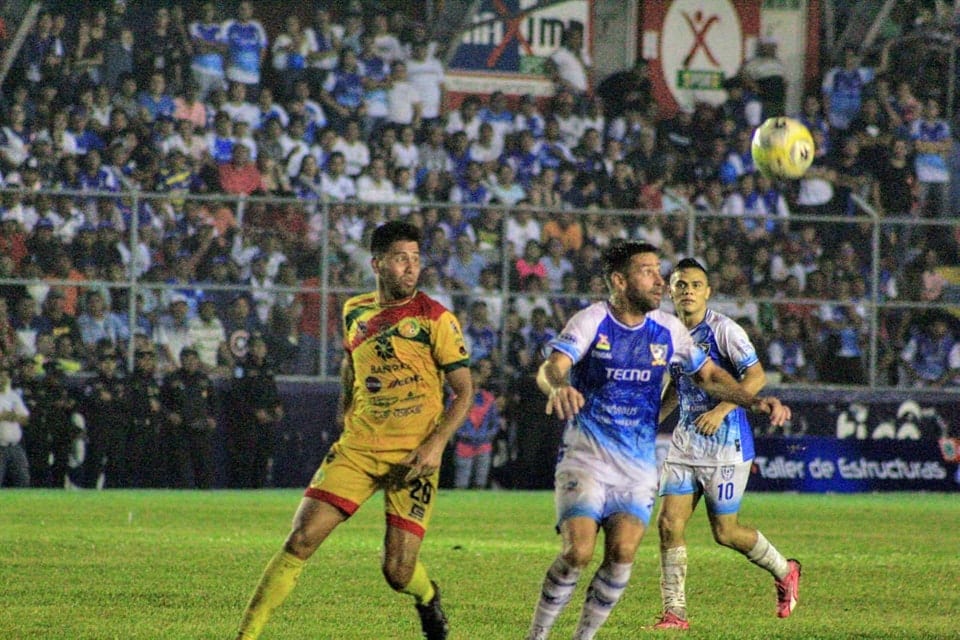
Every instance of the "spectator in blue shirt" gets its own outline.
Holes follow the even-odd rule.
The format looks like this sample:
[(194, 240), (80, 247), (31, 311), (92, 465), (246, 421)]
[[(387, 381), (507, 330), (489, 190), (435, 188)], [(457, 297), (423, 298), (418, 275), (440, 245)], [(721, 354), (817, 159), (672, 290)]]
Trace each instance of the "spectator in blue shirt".
[(261, 80), (261, 68), (267, 53), (268, 37), (261, 23), (253, 18), (253, 3), (249, 0), (244, 0), (238, 4), (238, 18), (223, 23), (223, 35), (227, 45), (227, 65), (225, 73), (227, 80), (248, 85), (255, 92)]
[(160, 116), (167, 116), (172, 118), (176, 107), (172, 96), (166, 93), (166, 79), (163, 72), (157, 71), (150, 76), (148, 89), (138, 95), (137, 102), (144, 120), (148, 122), (153, 122)]

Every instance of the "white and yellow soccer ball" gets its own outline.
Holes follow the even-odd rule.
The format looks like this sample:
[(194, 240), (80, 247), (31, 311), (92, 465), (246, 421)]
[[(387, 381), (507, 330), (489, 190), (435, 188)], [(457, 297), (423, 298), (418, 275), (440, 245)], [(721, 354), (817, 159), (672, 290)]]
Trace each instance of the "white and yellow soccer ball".
[(815, 149), (813, 137), (807, 127), (796, 119), (785, 117), (774, 117), (766, 120), (754, 131), (751, 147), (751, 152), (754, 163), (759, 172), (771, 178), (790, 179), (799, 179), (813, 163)]

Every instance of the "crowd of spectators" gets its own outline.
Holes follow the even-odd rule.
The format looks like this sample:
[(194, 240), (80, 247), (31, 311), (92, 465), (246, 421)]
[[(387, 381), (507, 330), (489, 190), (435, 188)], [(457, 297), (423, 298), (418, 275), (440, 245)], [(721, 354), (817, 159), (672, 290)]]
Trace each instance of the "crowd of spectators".
[[(888, 47), (871, 66), (850, 48), (804, 96), (798, 117), (812, 130), (818, 146), (813, 168), (797, 183), (777, 183), (755, 173), (749, 149), (752, 130), (782, 98), (783, 83), (759, 82), (750, 66), (725, 84), (729, 97), (722, 105), (696, 104), (668, 116), (660, 114), (643, 60), (584, 91), (577, 83), (591, 71), (573, 36), (550, 66), (558, 89), (553, 97), (470, 96), (448, 109), (439, 47), (425, 26), (400, 12), (364, 12), (320, 1), (308, 22), (292, 9), (276, 33), (266, 32), (251, 1), (241, 1), (226, 16), (217, 2), (157, 8), (144, 25), (132, 19), (126, 2), (105, 3), (68, 24), (65, 16), (42, 11), (19, 55), (0, 101), (0, 278), (25, 281), (0, 285), (0, 353), (6, 364), (54, 362), (66, 372), (94, 371), (104, 344), (123, 351), (137, 336), (156, 346), (161, 374), (178, 370), (182, 348), (193, 347), (206, 374), (225, 376), (244, 358), (250, 338), (264, 335), (278, 374), (335, 374), (339, 359), (338, 304), (349, 292), (371, 287), (367, 234), (386, 218), (407, 217), (423, 228), (423, 288), (460, 314), (474, 357), (492, 360), (491, 386), (503, 388), (534, 370), (540, 349), (579, 307), (606, 294), (598, 266), (601, 248), (622, 239), (641, 239), (662, 247), (665, 269), (692, 252), (711, 271), (714, 305), (747, 327), (770, 372), (785, 382), (865, 383), (869, 302), (896, 299), (943, 303), (953, 294), (942, 268), (959, 264), (957, 227), (885, 224), (881, 230), (881, 288), (871, 290), (871, 226), (842, 219), (860, 213), (854, 198), (861, 197), (882, 215), (948, 222), (959, 208), (951, 195), (953, 139), (942, 94), (914, 95), (911, 77), (888, 64)], [(881, 313), (880, 384), (955, 384), (960, 366), (960, 334), (951, 315), (898, 308)], [(776, 60), (775, 41), (764, 40), (761, 54)], [(132, 302), (125, 282), (133, 276), (141, 283)], [(702, 213), (689, 239), (687, 211)], [(332, 295), (318, 295), (323, 269)]]

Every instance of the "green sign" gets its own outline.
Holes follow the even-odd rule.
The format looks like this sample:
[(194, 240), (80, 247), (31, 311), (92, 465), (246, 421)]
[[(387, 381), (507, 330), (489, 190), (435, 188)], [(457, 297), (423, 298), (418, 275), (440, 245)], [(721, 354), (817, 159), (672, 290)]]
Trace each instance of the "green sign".
[(682, 89), (705, 90), (717, 90), (722, 88), (724, 79), (724, 73), (719, 71), (682, 69), (677, 71), (677, 88)]

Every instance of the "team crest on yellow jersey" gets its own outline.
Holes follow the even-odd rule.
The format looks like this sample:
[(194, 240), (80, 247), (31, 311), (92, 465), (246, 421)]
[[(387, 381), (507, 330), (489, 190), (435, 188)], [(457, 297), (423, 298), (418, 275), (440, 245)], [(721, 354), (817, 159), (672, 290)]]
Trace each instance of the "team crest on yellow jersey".
[(611, 345), (608, 336), (604, 334), (600, 333), (598, 337), (597, 341), (595, 345), (595, 349), (601, 351), (611, 351)]
[(398, 334), (402, 337), (409, 339), (416, 337), (420, 331), (420, 324), (415, 318), (407, 318), (400, 323), (397, 329)]
[(668, 347), (666, 344), (650, 344), (649, 347), (653, 359), (651, 363), (652, 366), (666, 366), (667, 364), (666, 358)]

